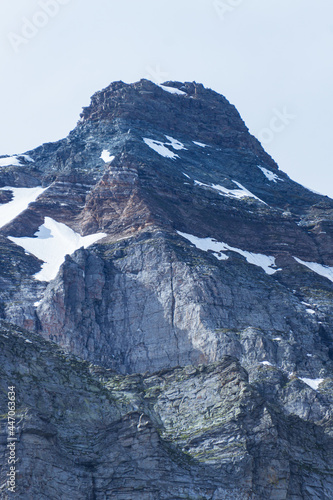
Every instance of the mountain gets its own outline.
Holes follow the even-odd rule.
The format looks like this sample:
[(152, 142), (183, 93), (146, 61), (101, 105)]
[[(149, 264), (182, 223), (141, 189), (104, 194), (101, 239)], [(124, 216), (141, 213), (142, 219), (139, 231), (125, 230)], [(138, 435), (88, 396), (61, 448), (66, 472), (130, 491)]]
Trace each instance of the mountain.
[(90, 107), (84, 108), (76, 128), (65, 139), (44, 145), (20, 155), (0, 157), (0, 228), (1, 406), (1, 498), (7, 498), (8, 452), (8, 385), (17, 388), (17, 458), (16, 497), (22, 499), (96, 499), (113, 498), (122, 500), (325, 499), (333, 498), (333, 301), (333, 200), (307, 189), (289, 178), (249, 133), (237, 110), (221, 95), (196, 83), (165, 82), (162, 86), (143, 79), (135, 84), (115, 82), (92, 97)]

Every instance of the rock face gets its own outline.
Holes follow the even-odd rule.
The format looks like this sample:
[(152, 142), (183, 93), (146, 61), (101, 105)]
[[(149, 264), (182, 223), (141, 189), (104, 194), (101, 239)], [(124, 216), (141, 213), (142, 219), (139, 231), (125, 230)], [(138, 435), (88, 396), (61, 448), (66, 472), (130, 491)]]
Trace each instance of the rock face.
[[(6, 407), (7, 381), (16, 386), (17, 398), (16, 455), (20, 458), (15, 499), (63, 498), (92, 499), (112, 498), (121, 499), (209, 499), (220, 500), (271, 498), (329, 498), (333, 487), (332, 468), (333, 439), (330, 435), (329, 418), (324, 422), (313, 422), (324, 409), (328, 410), (328, 398), (323, 391), (316, 394), (299, 381), (289, 382), (274, 369), (263, 367), (258, 370), (256, 383), (249, 383), (248, 375), (236, 358), (227, 356), (217, 363), (164, 370), (153, 375), (138, 375), (122, 376), (63, 354), (57, 346), (36, 335), (2, 323), (0, 336), (1, 350), (1, 406)], [(293, 384), (297, 387), (298, 395), (308, 408), (313, 407), (312, 418), (301, 418), (292, 411), (281, 412), (282, 405), (293, 407)], [(0, 444), (2, 463), (6, 463), (6, 429), (3, 425)], [(265, 397), (261, 394), (260, 385), (264, 379), (272, 394)], [(273, 393), (279, 383), (282, 388), (276, 400)], [(5, 483), (6, 466), (1, 469), (1, 483)], [(4, 486), (1, 498), (7, 498)]]
[[(333, 289), (333, 201), (292, 181), (252, 137), (236, 110), (224, 97), (196, 83), (165, 82), (164, 88), (145, 80), (129, 85), (117, 81), (92, 97), (91, 105), (84, 109), (77, 127), (64, 139), (18, 156), (0, 159), (0, 213), (12, 213), (15, 201), (39, 185), (46, 189), (0, 229), (0, 315), (3, 320), (3, 388), (1, 406), (5, 408), (6, 384), (16, 384), (21, 418), (17, 448), (21, 470), (17, 478), (18, 498), (159, 499), (329, 499), (333, 497), (332, 453)], [(37, 249), (54, 237), (54, 254), (63, 246), (63, 254), (54, 265), (54, 278), (47, 282), (37, 277), (49, 256)], [(80, 249), (80, 237), (97, 234), (100, 239), (89, 247)], [(2, 426), (2, 457), (6, 456), (6, 426)], [(0, 478), (5, 482), (8, 465), (5, 459)]]

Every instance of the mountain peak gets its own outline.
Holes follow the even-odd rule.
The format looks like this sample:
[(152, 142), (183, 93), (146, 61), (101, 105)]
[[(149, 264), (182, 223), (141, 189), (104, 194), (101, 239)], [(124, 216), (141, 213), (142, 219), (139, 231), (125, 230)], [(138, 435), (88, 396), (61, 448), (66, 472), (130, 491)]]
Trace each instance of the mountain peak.
[(267, 163), (273, 168), (277, 170), (277, 165), (263, 149), (257, 139), (250, 135), (247, 128), (235, 107), (229, 103), (225, 97), (195, 82), (174, 82), (168, 81), (160, 85), (144, 79), (132, 84), (127, 84), (123, 82), (114, 82), (104, 89), (92, 95), (90, 106), (83, 108), (81, 115), (81, 122), (106, 120), (111, 121), (119, 120), (127, 122), (129, 127), (146, 123), (165, 133), (179, 133), (191, 136), (198, 141), (227, 148), (240, 150), (246, 149)]
[[(16, 387), (20, 412), (18, 450), (20, 463), (19, 498), (40, 498), (40, 477), (44, 477), (44, 498), (116, 498), (131, 499), (154, 498), (257, 499), (272, 498), (333, 498), (333, 451), (331, 410), (333, 398), (333, 201), (299, 185), (282, 172), (247, 129), (237, 110), (221, 95), (194, 82), (166, 82), (160, 85), (144, 80), (131, 84), (116, 81), (94, 95), (75, 129), (57, 143), (47, 143), (26, 154), (0, 158), (0, 273), (0, 330), (2, 382), (0, 402), (7, 430), (8, 383)], [(0, 453), (5, 457), (8, 436), (1, 436)], [(38, 435), (38, 457), (30, 450), (34, 437)], [(2, 479), (9, 471), (0, 465)]]

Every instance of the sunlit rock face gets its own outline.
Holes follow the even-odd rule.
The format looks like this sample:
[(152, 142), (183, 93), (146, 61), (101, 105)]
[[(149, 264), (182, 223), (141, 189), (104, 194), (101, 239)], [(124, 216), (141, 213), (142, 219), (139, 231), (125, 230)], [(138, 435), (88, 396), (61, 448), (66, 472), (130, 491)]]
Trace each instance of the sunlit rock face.
[[(0, 157), (0, 313), (3, 323), (4, 385), (8, 370), (21, 391), (19, 404), (29, 409), (19, 430), (23, 443), (32, 439), (29, 426), (32, 418), (44, 445), (40, 466), (49, 479), (47, 498), (181, 499), (293, 499), (333, 497), (332, 461), (333, 265), (333, 201), (292, 181), (249, 133), (237, 110), (222, 96), (196, 83), (167, 82), (161, 86), (145, 80), (131, 85), (118, 81), (93, 96), (89, 107), (84, 108), (76, 128), (64, 139), (22, 154)], [(38, 457), (22, 445), (21, 496), (29, 486), (33, 498), (43, 498), (38, 480), (30, 477)], [(74, 391), (80, 386), (93, 406), (84, 407), (78, 393), (75, 404), (60, 389), (64, 383)], [(67, 431), (59, 415), (67, 411), (80, 412), (81, 429), (70, 418)], [(38, 397), (54, 383), (56, 397), (39, 404)], [(55, 464), (60, 463), (68, 470), (67, 486), (62, 485)], [(54, 366), (48, 376), (37, 377), (38, 366)], [(102, 422), (96, 431), (92, 431), (98, 419)], [(17, 366), (28, 366), (21, 374)]]

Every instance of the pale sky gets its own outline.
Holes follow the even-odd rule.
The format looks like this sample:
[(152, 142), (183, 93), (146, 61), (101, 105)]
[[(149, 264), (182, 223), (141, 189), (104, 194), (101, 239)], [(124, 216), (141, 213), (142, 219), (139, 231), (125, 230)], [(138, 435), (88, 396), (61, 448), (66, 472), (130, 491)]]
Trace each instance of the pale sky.
[(92, 94), (117, 79), (130, 83), (145, 77), (156, 82), (171, 80), (200, 82), (222, 94), (237, 108), (249, 129), (260, 140), (282, 169), (295, 180), (310, 188), (333, 197), (333, 122), (332, 78), (333, 74), (333, 0), (127, 0), (0, 0), (1, 115), (0, 126), (0, 154), (16, 154), (65, 137), (75, 126), (82, 107), (88, 105)]

